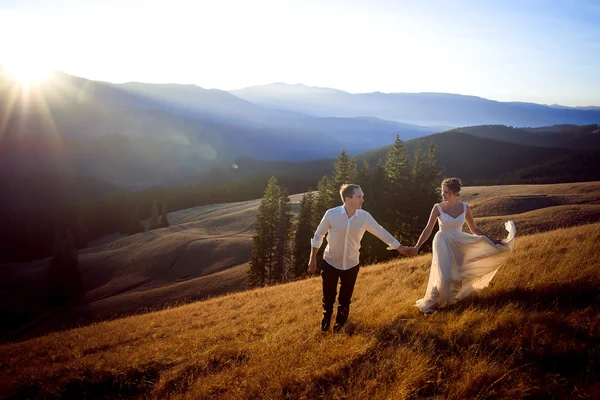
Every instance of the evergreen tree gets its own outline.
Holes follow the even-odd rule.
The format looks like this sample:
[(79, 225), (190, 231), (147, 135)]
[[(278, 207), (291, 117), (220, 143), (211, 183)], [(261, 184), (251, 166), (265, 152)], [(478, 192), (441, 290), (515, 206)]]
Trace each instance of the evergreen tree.
[(149, 229), (147, 230), (153, 230), (159, 228), (160, 226), (159, 216), (158, 207), (156, 200), (154, 200), (152, 206), (151, 210), (151, 214), (149, 224)]
[(359, 171), (357, 176), (356, 183), (361, 187), (365, 197), (365, 199), (371, 199), (373, 195), (372, 190), (372, 175), (371, 170), (366, 160), (364, 160), (362, 165)]
[[(312, 222), (312, 233), (314, 233), (317, 227), (326, 213), (326, 211), (334, 206), (332, 202), (332, 193), (337, 193), (339, 199), (339, 190), (334, 192), (332, 181), (326, 176), (324, 176), (317, 184), (317, 195), (313, 203)], [(323, 245), (316, 254), (317, 266), (317, 271), (319, 272), (323, 257), (325, 246)], [(327, 242), (327, 235), (323, 241)]]
[(314, 203), (313, 222), (313, 226), (315, 229), (327, 210), (333, 207), (331, 200), (332, 196), (332, 184), (330, 180), (327, 176), (323, 176), (323, 177), (317, 184), (317, 196)]
[(413, 189), (411, 197), (411, 212), (413, 217), (412, 226), (412, 241), (416, 242), (423, 228), (427, 223), (433, 204), (440, 202), (439, 188), (440, 178), (439, 176), (440, 170), (437, 166), (437, 148), (435, 144), (431, 144), (426, 155), (420, 148), (415, 151), (412, 176), (413, 182)]
[(412, 182), (410, 161), (405, 150), (404, 143), (396, 135), (396, 140), (388, 153), (385, 165), (386, 187), (385, 200), (386, 202), (384, 219), (392, 224), (390, 232), (403, 243), (409, 240), (409, 234), (412, 217), (410, 213), (410, 195)]
[[(376, 208), (376, 203), (374, 195), (374, 189), (372, 179), (373, 179), (371, 170), (365, 159), (359, 171), (356, 183), (361, 186), (365, 198), (365, 202), (363, 208), (368, 211), (373, 215), (375, 215), (374, 211)], [(374, 252), (374, 247), (379, 239), (367, 232), (363, 238), (361, 243), (360, 260), (361, 265), (371, 264), (374, 260), (373, 254)]]
[(340, 205), (342, 201), (339, 195), (339, 191), (342, 185), (345, 184), (356, 183), (357, 173), (357, 164), (356, 159), (349, 157), (343, 148), (339, 156), (334, 162), (334, 168), (333, 175), (331, 179), (330, 200), (330, 208)]
[(272, 282), (275, 254), (274, 250), (277, 242), (279, 223), (281, 190), (275, 178), (271, 177), (264, 192), (263, 198), (259, 206), (255, 220), (252, 252), (248, 274), (251, 286), (262, 286)]
[(52, 305), (61, 304), (65, 302), (79, 298), (83, 292), (83, 287), (80, 272), (78, 268), (78, 255), (70, 230), (63, 236), (58, 230), (55, 235), (52, 260), (48, 272), (48, 299)]
[(311, 248), (310, 241), (314, 233), (315, 228), (313, 226), (313, 212), (315, 197), (313, 192), (309, 191), (303, 195), (299, 205), (299, 210), (297, 216), (293, 252), (293, 275), (296, 277), (300, 277), (306, 275), (309, 258)]
[(277, 238), (275, 248), (275, 262), (273, 270), (272, 283), (277, 283), (289, 280), (290, 271), (289, 270), (291, 253), (290, 250), (290, 238), (292, 214), (291, 213), (291, 203), (287, 190), (282, 187), (280, 191), (279, 204)]
[(163, 202), (162, 207), (162, 211), (159, 220), (159, 227), (163, 228), (164, 227), (169, 227), (170, 225), (168, 219), (168, 215), (167, 206), (166, 202)]
[[(368, 175), (366, 168), (369, 166), (363, 164), (358, 180), (362, 188), (365, 195), (365, 201), (363, 208), (371, 214), (374, 218), (380, 224), (389, 232), (393, 232), (391, 222), (386, 217), (386, 207), (388, 203), (386, 195), (386, 188), (387, 182), (385, 170), (385, 165), (382, 160), (379, 160), (374, 171), (368, 171)], [(380, 260), (384, 260), (394, 256), (394, 254), (386, 249), (387, 245), (371, 234), (367, 232), (362, 240), (360, 256), (362, 265), (370, 264)]]
[(425, 181), (427, 171), (426, 158), (425, 154), (421, 148), (417, 147), (413, 154), (412, 170), (411, 173), (412, 189), (409, 194), (410, 200), (408, 203), (409, 208), (407, 210), (410, 214), (412, 218), (410, 225), (412, 229), (407, 235), (412, 243), (417, 241), (419, 233), (419, 226), (424, 227), (428, 220), (423, 221), (423, 209), (427, 209), (432, 205), (428, 204), (424, 204), (425, 188), (424, 179)]

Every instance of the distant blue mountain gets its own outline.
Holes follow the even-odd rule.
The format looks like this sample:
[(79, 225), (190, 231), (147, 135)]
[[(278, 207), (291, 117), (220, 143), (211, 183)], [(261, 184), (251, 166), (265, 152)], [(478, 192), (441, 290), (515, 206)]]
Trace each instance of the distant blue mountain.
[(220, 90), (207, 90), (194, 85), (161, 85), (133, 83), (119, 85), (89, 80), (57, 72), (45, 83), (27, 93), (2, 74), (0, 69), (0, 140), (0, 168), (22, 172), (57, 171), (67, 172), (75, 170), (89, 176), (129, 188), (139, 188), (164, 184), (208, 169), (217, 163), (244, 157), (273, 161), (304, 161), (335, 157), (343, 147), (352, 155), (392, 143), (397, 134), (405, 140), (433, 133), (436, 128), (427, 128), (369, 117), (353, 118), (316, 117), (294, 112), (274, 110), (257, 105)]
[(230, 92), (236, 96), (265, 107), (322, 116), (353, 117), (367, 115), (383, 119), (425, 126), (461, 126), (499, 124), (520, 127), (536, 127), (560, 124), (574, 124), (578, 125), (595, 124), (600, 122), (600, 108), (596, 107), (573, 108), (558, 106), (550, 106), (519, 102), (499, 102), (473, 96), (439, 93), (384, 93), (380, 92), (353, 94), (333, 89), (276, 83), (268, 85), (254, 86)]

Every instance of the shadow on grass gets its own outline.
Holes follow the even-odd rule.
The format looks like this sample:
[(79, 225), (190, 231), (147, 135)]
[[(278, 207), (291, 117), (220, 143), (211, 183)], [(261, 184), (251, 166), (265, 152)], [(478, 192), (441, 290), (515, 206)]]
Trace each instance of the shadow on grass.
[(453, 307), (449, 307), (447, 311), (460, 312), (470, 307), (495, 308), (499, 308), (503, 307), (509, 303), (513, 303), (522, 306), (528, 310), (533, 311), (551, 310), (552, 311), (569, 312), (590, 307), (596, 311), (600, 310), (600, 282), (586, 281), (563, 283), (558, 283), (539, 288), (527, 289), (517, 287), (511, 290), (493, 293), (489, 295), (478, 295), (467, 297)]
[[(382, 355), (401, 347), (426, 348), (433, 352), (433, 375), (425, 379), (425, 384), (416, 389), (415, 396), (422, 398), (437, 396), (448, 396), (446, 384), (434, 376), (451, 376), (458, 371), (448, 371), (445, 361), (452, 358), (468, 362), (467, 354), (473, 355), (474, 347), (483, 356), (505, 365), (506, 370), (514, 372), (500, 378), (494, 375), (486, 376), (467, 389), (469, 398), (496, 396), (503, 385), (508, 390), (514, 384), (527, 382), (527, 398), (563, 398), (589, 392), (598, 393), (597, 383), (600, 379), (598, 364), (600, 357), (600, 337), (583, 324), (568, 318), (571, 312), (589, 308), (596, 317), (600, 312), (600, 284), (590, 281), (548, 285), (542, 288), (530, 289), (518, 288), (485, 296), (472, 296), (452, 307), (438, 311), (440, 317), (445, 318), (472, 307), (490, 315), (490, 319), (494, 319), (494, 313), (510, 304), (520, 305), (531, 314), (531, 318), (496, 325), (491, 329), (468, 329), (449, 336), (434, 323), (430, 324), (427, 317), (421, 316), (415, 319), (408, 319), (403, 315), (383, 328), (350, 321), (338, 335), (368, 335), (376, 332), (376, 344), (365, 354), (349, 359), (344, 367), (326, 373), (309, 382), (296, 382), (284, 388), (283, 395), (292, 398), (303, 395), (311, 397), (326, 397), (329, 392), (343, 391), (349, 381), (360, 375), (365, 363), (375, 366), (386, 362)], [(484, 319), (479, 323), (487, 324), (490, 320)], [(438, 321), (435, 315), (431, 321)]]
[[(175, 363), (152, 363), (119, 373), (114, 371), (102, 371), (84, 372), (74, 375), (71, 379), (58, 377), (59, 384), (53, 389), (47, 384), (32, 384), (20, 387), (16, 392), (9, 395), (8, 399), (35, 399), (39, 398), (82, 399), (145, 398), (168, 398), (173, 394), (185, 392), (191, 382), (204, 376), (217, 373), (226, 369), (244, 364), (249, 360), (250, 356), (249, 352), (227, 351), (222, 354), (216, 355), (204, 363), (179, 366)], [(164, 384), (157, 392), (156, 385), (164, 373), (167, 373)], [(173, 375), (173, 368), (178, 368)]]
[(48, 387), (35, 384), (22, 387), (8, 399), (35, 399), (39, 398), (50, 399), (54, 398), (67, 399), (100, 398), (137, 398), (144, 395), (147, 391), (151, 389), (159, 378), (162, 370), (170, 367), (170, 365), (156, 364), (149, 364), (133, 370), (126, 371), (117, 375), (108, 371), (98, 371), (83, 373), (76, 379), (71, 380), (54, 392), (48, 393)]

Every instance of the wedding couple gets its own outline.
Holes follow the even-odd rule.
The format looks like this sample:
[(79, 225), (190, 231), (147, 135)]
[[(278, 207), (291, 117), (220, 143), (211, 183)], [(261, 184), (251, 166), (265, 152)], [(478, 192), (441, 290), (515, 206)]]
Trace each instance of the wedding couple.
[[(311, 242), (312, 247), (308, 267), (313, 274), (316, 270), (316, 255), (327, 232), (328, 241), (321, 270), (323, 295), (322, 301), (323, 311), (321, 331), (329, 331), (339, 280), (340, 284), (337, 313), (333, 330), (337, 333), (348, 320), (352, 295), (359, 270), (359, 257), (360, 241), (367, 230), (388, 245), (388, 250), (397, 250), (405, 256), (414, 256), (431, 234), (436, 221), (440, 224), (433, 241), (433, 256), (427, 289), (424, 297), (414, 304), (426, 315), (436, 309), (454, 303), (471, 293), (487, 286), (501, 265), (508, 257), (513, 248), (516, 229), (512, 221), (505, 222), (505, 227), (509, 234), (505, 240), (492, 240), (476, 227), (470, 207), (458, 200), (461, 184), (459, 178), (447, 178), (442, 183), (443, 202), (434, 205), (428, 223), (414, 247), (402, 246), (393, 236), (377, 223), (369, 213), (361, 209), (364, 202), (364, 194), (357, 184), (343, 184), (339, 192), (344, 205), (327, 210)], [(462, 232), (462, 226), (466, 221), (473, 235)]]

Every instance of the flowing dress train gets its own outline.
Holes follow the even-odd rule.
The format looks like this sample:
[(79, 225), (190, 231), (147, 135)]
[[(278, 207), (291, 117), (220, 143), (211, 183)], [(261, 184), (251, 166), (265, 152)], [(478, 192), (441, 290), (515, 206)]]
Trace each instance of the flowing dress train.
[(463, 212), (455, 218), (443, 212), (440, 206), (436, 204), (440, 214), (438, 218), (439, 230), (433, 238), (433, 255), (428, 284), (424, 298), (418, 300), (415, 305), (424, 313), (428, 313), (440, 307), (452, 304), (472, 293), (488, 286), (501, 265), (506, 261), (513, 249), (516, 232), (516, 227), (512, 221), (507, 221), (504, 226), (509, 235), (499, 244), (494, 244), (488, 237), (469, 234), (462, 231), (467, 207), (463, 202)]

